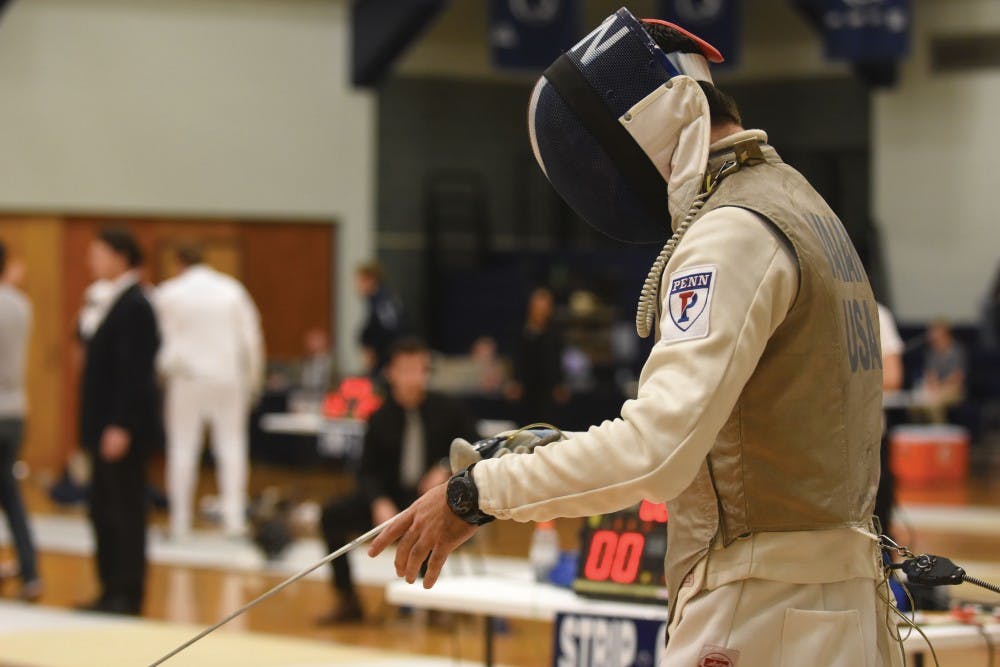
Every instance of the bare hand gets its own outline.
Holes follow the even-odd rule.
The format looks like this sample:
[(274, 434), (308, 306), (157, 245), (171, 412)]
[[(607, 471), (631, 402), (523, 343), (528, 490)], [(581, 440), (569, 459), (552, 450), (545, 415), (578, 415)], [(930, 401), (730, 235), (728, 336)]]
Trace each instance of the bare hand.
[(107, 426), (103, 431), (100, 444), (100, 450), (102, 458), (109, 462), (113, 462), (117, 461), (125, 456), (129, 450), (131, 438), (128, 431), (118, 426)]
[(391, 499), (386, 497), (379, 497), (372, 502), (371, 511), (374, 525), (379, 525), (391, 519), (399, 513), (399, 509)]
[(391, 523), (373, 542), (368, 551), (369, 557), (375, 557), (391, 544), (398, 541), (395, 562), (397, 576), (404, 577), (409, 584), (416, 580), (422, 563), (430, 556), (423, 584), (428, 589), (434, 585), (448, 556), (453, 550), (472, 537), (478, 527), (462, 520), (451, 511), (446, 502), (446, 485), (441, 484), (423, 495)]
[(448, 481), (451, 475), (449, 470), (442, 465), (435, 465), (428, 470), (421, 479), (418, 484), (418, 491), (420, 495), (427, 493), (431, 489)]

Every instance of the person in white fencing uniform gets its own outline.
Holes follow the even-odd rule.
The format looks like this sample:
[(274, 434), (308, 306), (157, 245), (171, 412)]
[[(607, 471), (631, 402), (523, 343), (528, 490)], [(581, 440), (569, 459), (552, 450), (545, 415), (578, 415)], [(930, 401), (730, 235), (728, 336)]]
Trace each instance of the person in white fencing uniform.
[(396, 573), (413, 582), (424, 559), (429, 559), (423, 586), (432, 587), (448, 554), (490, 519), (537, 521), (610, 512), (646, 500), (668, 502), (668, 641), (661, 664), (680, 667), (818, 664), (827, 667), (870, 667), (900, 664), (901, 657), (888, 628), (878, 539), (872, 528), (881, 425), (881, 366), (876, 305), (864, 270), (838, 218), (798, 172), (783, 163), (761, 130), (744, 131), (736, 104), (712, 85), (708, 61), (722, 58), (712, 47), (671, 23), (637, 19), (622, 8), (545, 71), (529, 102), (529, 128), (536, 159), (557, 191), (591, 224), (622, 241), (655, 241), (673, 232), (643, 289), (637, 321), (640, 336), (655, 332), (657, 340), (642, 371), (637, 398), (624, 404), (619, 418), (532, 450), (474, 462), (412, 504), (372, 543), (371, 556), (397, 540)]
[(223, 530), (227, 535), (238, 536), (244, 533), (248, 474), (248, 413), (250, 405), (262, 386), (264, 370), (264, 347), (258, 311), (251, 297), (239, 281), (203, 264), (201, 248), (186, 244), (176, 251), (182, 270), (179, 275), (162, 283), (156, 290), (154, 302), (163, 337), (163, 345), (157, 361), (158, 370), (166, 380), (165, 423), (167, 438), (167, 489), (170, 511), (170, 533), (175, 539), (188, 535), (192, 525), (192, 508), (205, 423), (210, 426), (212, 449), (216, 466)]

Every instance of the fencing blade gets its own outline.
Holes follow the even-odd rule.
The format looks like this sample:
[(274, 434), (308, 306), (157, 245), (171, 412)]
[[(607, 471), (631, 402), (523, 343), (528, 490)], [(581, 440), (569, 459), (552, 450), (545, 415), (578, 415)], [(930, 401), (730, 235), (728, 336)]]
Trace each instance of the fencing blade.
[(193, 637), (150, 664), (149, 667), (155, 667), (162, 664), (216, 630), (307, 575), (317, 569), (345, 555), (354, 549), (378, 536), (398, 516), (398, 514), (350, 542), (311, 565), (288, 578)]

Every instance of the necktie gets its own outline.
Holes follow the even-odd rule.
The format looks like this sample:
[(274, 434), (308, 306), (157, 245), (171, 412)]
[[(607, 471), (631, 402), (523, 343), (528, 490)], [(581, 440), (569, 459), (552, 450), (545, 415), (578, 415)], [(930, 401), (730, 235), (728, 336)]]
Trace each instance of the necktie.
[(416, 488), (425, 470), (424, 440), (421, 417), (417, 410), (407, 410), (405, 416), (405, 422), (402, 440), (402, 448), (400, 464), (400, 480), (404, 488)]

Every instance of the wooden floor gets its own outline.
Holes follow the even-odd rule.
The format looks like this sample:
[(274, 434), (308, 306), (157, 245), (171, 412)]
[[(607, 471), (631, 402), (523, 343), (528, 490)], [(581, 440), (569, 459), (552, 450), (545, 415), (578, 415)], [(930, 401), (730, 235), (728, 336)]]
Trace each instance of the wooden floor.
[[(482, 619), (470, 616), (431, 616), (420, 612), (404, 616), (384, 602), (381, 588), (360, 586), (360, 591), (368, 616), (365, 622), (333, 627), (318, 627), (314, 620), (329, 609), (333, 601), (329, 586), (325, 581), (303, 580), (232, 623), (228, 631), (251, 631), (275, 633), (296, 637), (336, 641), (360, 646), (474, 660), (479, 659), (484, 652)], [(284, 579), (261, 573), (222, 572), (214, 570), (153, 564), (150, 568), (144, 612), (147, 618), (207, 626)], [(40, 567), (46, 590), (39, 604), (68, 608), (94, 597), (97, 592), (91, 559), (43, 552), (40, 556)], [(508, 628), (497, 635), (495, 656), (499, 663), (510, 665), (536, 665), (550, 653), (549, 624), (511, 620)], [(294, 489), (304, 497), (321, 501), (332, 493), (347, 488), (350, 482), (331, 472), (314, 472), (258, 467), (252, 473), (253, 492), (269, 487)], [(512, 523), (497, 523), (487, 528), (480, 541), (489, 554), (526, 556), (532, 526)], [(49, 501), (40, 485), (30, 481), (23, 486), (30, 511), (41, 513), (64, 512)], [(575, 548), (577, 521), (564, 521), (559, 527), (564, 548)], [(211, 469), (202, 472), (201, 492), (215, 493)], [(13, 559), (10, 549), (0, 548), (0, 558)], [(166, 516), (154, 516), (154, 523), (162, 527)], [(5, 594), (14, 595), (17, 584), (11, 584)]]
[[(233, 623), (227, 631), (257, 631), (385, 649), (474, 660), (483, 655), (482, 621), (474, 617), (431, 617), (421, 613), (404, 616), (383, 601), (380, 588), (362, 587), (361, 591), (369, 616), (365, 622), (334, 628), (318, 628), (313, 620), (328, 609), (332, 600), (327, 582), (306, 579), (268, 601)], [(200, 625), (208, 625), (281, 580), (263, 573), (226, 572), (177, 566), (152, 565), (144, 614), (149, 618)], [(960, 564), (965, 561), (991, 565), (991, 572), (979, 576), (988, 577), (1000, 571), (1000, 525), (994, 531), (916, 530), (907, 526), (905, 509), (895, 533), (915, 550), (947, 555)], [(46, 588), (41, 604), (68, 608), (95, 595), (93, 565), (87, 558), (42, 552), (40, 565)], [(959, 485), (901, 490), (902, 503), (1000, 508), (1000, 475), (995, 471)], [(544, 665), (550, 661), (551, 641), (549, 624), (512, 620), (496, 641), (496, 660), (506, 665)], [(270, 486), (298, 489), (304, 496), (320, 500), (349, 483), (333, 473), (256, 468), (251, 482), (255, 490)], [(489, 554), (526, 556), (532, 527), (506, 521), (490, 525), (482, 538), (483, 549)], [(58, 513), (39, 486), (29, 481), (24, 487), (32, 513)], [(578, 520), (561, 520), (558, 525), (563, 548), (575, 548)], [(209, 470), (202, 475), (202, 492), (212, 492), (214, 487)], [(0, 549), (0, 558), (13, 558), (9, 550)]]

